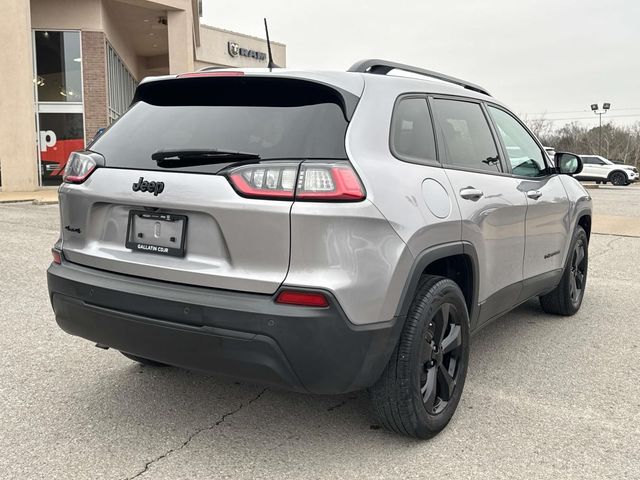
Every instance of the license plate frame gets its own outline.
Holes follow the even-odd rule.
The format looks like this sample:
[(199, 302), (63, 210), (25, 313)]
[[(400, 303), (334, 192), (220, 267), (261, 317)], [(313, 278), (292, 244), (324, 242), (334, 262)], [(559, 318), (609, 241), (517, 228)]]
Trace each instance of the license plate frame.
[[(138, 210), (130, 210), (129, 214), (125, 244), (126, 248), (141, 252), (167, 256), (184, 257), (185, 251), (186, 232), (188, 220), (188, 216), (169, 213), (153, 212)], [(165, 236), (168, 238), (163, 238), (163, 231), (167, 231)], [(149, 235), (150, 228), (153, 233)], [(177, 236), (179, 231), (179, 239)]]

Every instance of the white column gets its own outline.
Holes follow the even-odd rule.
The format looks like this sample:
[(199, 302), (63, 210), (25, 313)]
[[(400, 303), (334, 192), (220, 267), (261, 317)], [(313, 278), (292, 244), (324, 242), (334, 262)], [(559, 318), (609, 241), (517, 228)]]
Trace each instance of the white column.
[(194, 67), (193, 19), (192, 14), (189, 10), (184, 10), (180, 11), (167, 11), (168, 31), (169, 59), (169, 69), (171, 74), (176, 74), (193, 71)]
[(0, 18), (0, 60), (0, 163), (3, 191), (31, 191), (37, 189), (38, 185), (37, 150), (36, 146), (32, 46), (30, 0), (3, 0)]

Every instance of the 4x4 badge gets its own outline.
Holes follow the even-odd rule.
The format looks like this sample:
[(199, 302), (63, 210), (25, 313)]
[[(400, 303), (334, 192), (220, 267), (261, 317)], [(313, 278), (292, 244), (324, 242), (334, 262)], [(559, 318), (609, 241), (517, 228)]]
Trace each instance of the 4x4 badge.
[(139, 191), (144, 192), (148, 192), (152, 193), (156, 196), (161, 193), (164, 189), (164, 183), (162, 182), (149, 181), (145, 181), (143, 177), (140, 177), (138, 182), (132, 184), (132, 190), (135, 192)]

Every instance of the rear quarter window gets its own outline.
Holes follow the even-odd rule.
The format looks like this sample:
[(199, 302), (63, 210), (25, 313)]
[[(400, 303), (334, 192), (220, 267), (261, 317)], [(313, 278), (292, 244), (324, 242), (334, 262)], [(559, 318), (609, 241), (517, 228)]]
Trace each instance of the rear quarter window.
[(434, 132), (430, 113), (426, 97), (406, 97), (400, 99), (396, 104), (392, 116), (390, 140), (391, 151), (397, 158), (415, 163), (432, 163), (437, 160)]

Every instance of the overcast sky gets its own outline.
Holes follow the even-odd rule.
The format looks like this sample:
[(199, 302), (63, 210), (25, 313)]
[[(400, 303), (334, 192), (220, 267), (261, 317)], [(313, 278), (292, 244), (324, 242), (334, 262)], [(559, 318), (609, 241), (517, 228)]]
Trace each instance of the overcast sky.
[(271, 39), (287, 44), (287, 67), (292, 68), (327, 69), (345, 70), (359, 58), (379, 58), (412, 64), (463, 78), (483, 86), (519, 114), (530, 118), (539, 117), (546, 112), (546, 118), (560, 120), (556, 125), (571, 121), (564, 119), (588, 117), (579, 121), (596, 123), (596, 117), (588, 110), (591, 103), (612, 102), (612, 109), (605, 118), (624, 124), (640, 121), (640, 0), (450, 0), (446, 1), (424, 0), (315, 0), (241, 0), (234, 2), (218, 0), (204, 0), (204, 23), (253, 35), (264, 37), (262, 18), (268, 17)]

